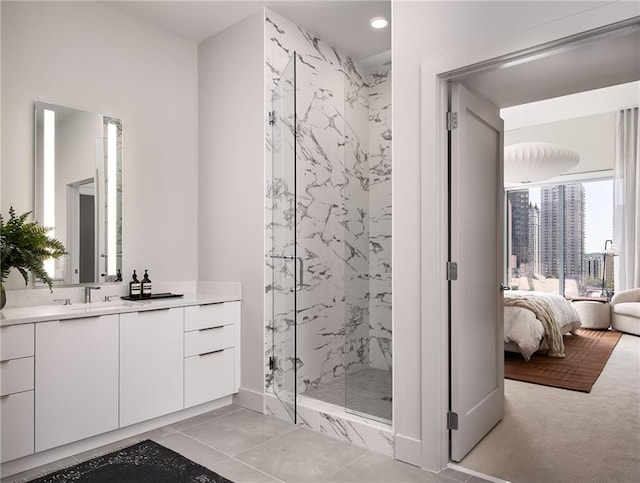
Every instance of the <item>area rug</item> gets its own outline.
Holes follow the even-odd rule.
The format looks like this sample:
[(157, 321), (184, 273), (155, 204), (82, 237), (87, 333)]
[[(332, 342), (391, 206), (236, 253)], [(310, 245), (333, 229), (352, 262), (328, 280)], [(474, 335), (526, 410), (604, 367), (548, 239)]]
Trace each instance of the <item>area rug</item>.
[(232, 483), (231, 481), (169, 449), (150, 440), (146, 440), (110, 453), (29, 481), (40, 483), (82, 482), (101, 483), (184, 483), (188, 482), (209, 483)]
[(597, 330), (579, 329), (576, 335), (568, 335), (564, 337), (565, 351), (565, 358), (561, 359), (548, 357), (545, 353), (535, 353), (527, 363), (519, 353), (505, 352), (505, 378), (583, 392), (590, 392), (593, 385), (602, 371), (621, 336), (620, 332), (605, 330)]

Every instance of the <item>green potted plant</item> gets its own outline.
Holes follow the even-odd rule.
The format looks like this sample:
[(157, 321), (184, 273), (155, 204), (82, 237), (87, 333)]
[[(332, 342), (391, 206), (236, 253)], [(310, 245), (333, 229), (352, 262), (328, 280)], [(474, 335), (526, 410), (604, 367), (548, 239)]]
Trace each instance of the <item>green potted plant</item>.
[(28, 271), (32, 272), (34, 277), (41, 280), (48, 285), (51, 292), (53, 282), (44, 267), (44, 261), (51, 258), (56, 259), (67, 253), (64, 246), (58, 239), (49, 237), (47, 233), (52, 229), (39, 225), (36, 220), (28, 223), (27, 219), (32, 212), (27, 212), (17, 217), (14, 209), (10, 206), (9, 213), (9, 219), (5, 222), (0, 212), (0, 246), (1, 250), (0, 269), (1, 274), (0, 287), (1, 294), (0, 309), (5, 306), (6, 298), (4, 283), (12, 268), (16, 268), (22, 275), (27, 285), (28, 281)]

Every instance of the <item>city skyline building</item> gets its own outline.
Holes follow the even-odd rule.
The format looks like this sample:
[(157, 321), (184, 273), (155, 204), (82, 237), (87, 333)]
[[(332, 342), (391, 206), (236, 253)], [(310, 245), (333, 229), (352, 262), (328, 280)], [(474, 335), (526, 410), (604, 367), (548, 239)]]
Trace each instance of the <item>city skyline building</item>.
[[(581, 183), (562, 185), (548, 186), (541, 188), (541, 262), (542, 274), (546, 277), (560, 277), (561, 259), (564, 251), (564, 278), (581, 281), (583, 270), (584, 248), (585, 190)], [(564, 226), (564, 237), (562, 230)]]
[(530, 277), (535, 275), (541, 273), (541, 255), (540, 246), (541, 214), (540, 209), (537, 204), (533, 204), (529, 201), (528, 212), (528, 262), (526, 271), (526, 275)]
[[(616, 257), (610, 254), (604, 259), (605, 254), (594, 245), (594, 236), (604, 229), (607, 239), (613, 238), (604, 227), (613, 215), (598, 210), (610, 198), (597, 182), (542, 186), (507, 191), (507, 267), (512, 286), (525, 290), (540, 290), (557, 292), (566, 296), (594, 296), (604, 292), (603, 286), (610, 294), (613, 288)], [(566, 281), (561, 288), (558, 281), (561, 277)], [(587, 237), (591, 242), (587, 248)], [(594, 212), (599, 215), (594, 219)]]
[(508, 192), (508, 198), (511, 209), (511, 255), (516, 255), (516, 266), (520, 267), (524, 264), (528, 263), (529, 246), (528, 233), (529, 235), (528, 225), (529, 189), (523, 189)]
[(598, 253), (592, 253), (590, 254), (585, 254), (583, 265), (583, 273), (584, 277), (595, 280), (602, 279), (603, 271), (603, 258), (602, 254)]

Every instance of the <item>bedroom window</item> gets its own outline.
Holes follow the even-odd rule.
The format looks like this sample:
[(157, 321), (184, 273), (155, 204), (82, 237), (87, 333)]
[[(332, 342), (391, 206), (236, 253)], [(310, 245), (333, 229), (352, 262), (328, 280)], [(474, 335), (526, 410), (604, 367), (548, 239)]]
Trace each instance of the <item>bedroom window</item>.
[(605, 241), (613, 239), (613, 179), (540, 186), (521, 189), (511, 189), (506, 192), (507, 274), (511, 287), (520, 290), (531, 290), (558, 293), (567, 297), (580, 296), (600, 296), (603, 291), (613, 290), (613, 276), (615, 259), (609, 255), (605, 261), (603, 252)]

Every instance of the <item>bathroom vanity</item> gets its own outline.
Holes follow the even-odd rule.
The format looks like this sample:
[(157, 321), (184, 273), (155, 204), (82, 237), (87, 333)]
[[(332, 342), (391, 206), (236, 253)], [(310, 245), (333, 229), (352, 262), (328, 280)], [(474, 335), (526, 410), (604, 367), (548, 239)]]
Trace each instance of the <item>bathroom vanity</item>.
[(239, 297), (193, 294), (178, 298), (138, 302), (117, 301), (91, 304), (47, 305), (6, 309), (0, 314), (1, 370), (2, 475), (11, 474), (69, 455), (127, 437), (231, 403), (231, 395), (238, 392), (240, 381), (240, 335), (241, 313)]

